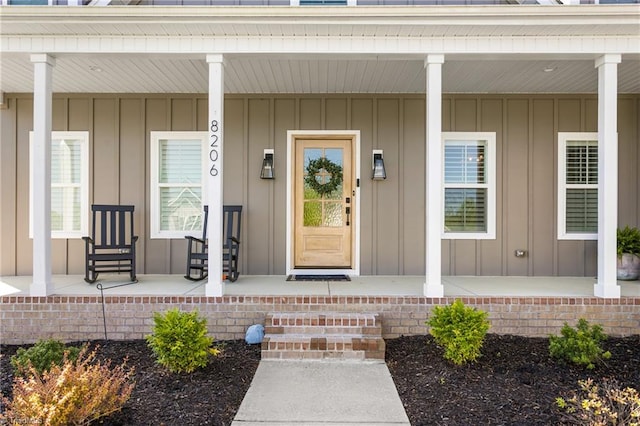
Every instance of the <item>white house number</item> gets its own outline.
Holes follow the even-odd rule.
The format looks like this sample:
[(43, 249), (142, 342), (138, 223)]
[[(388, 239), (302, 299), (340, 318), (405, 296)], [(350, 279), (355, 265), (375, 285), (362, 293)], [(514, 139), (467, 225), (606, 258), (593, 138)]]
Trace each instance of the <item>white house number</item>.
[(210, 176), (216, 176), (220, 173), (217, 167), (217, 163), (219, 159), (219, 144), (218, 146), (219, 138), (219, 125), (217, 120), (212, 120), (210, 127), (210, 136), (211, 140), (209, 157), (212, 164), (210, 170)]

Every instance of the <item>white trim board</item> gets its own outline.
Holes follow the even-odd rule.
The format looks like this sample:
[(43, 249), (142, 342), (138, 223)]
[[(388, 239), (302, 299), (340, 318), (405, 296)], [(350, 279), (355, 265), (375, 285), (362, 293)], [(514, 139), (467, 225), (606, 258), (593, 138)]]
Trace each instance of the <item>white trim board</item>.
[[(361, 181), (360, 158), (360, 130), (289, 130), (287, 133), (287, 167), (286, 204), (286, 275), (295, 274), (342, 274), (352, 276), (358, 276), (360, 273), (360, 237), (361, 233), (360, 214), (360, 186), (356, 183)], [(353, 159), (356, 184), (354, 188), (353, 204), (355, 209), (355, 236), (353, 258), (353, 268), (349, 269), (295, 269), (292, 262), (293, 250), (292, 238), (293, 234), (292, 224), (293, 210), (292, 205), (294, 195), (292, 191), (292, 186), (293, 156), (293, 145), (296, 138), (313, 136), (321, 138), (325, 136), (330, 137), (344, 137), (350, 139), (355, 139), (355, 149), (353, 155), (356, 157)]]

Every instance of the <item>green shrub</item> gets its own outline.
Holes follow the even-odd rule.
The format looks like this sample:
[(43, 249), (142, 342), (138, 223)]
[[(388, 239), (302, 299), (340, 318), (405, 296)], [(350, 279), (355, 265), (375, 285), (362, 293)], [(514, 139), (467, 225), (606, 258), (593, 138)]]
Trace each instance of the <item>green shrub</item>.
[(605, 359), (609, 359), (611, 356), (610, 352), (604, 352), (600, 344), (608, 337), (602, 332), (602, 326), (595, 324), (591, 327), (586, 319), (580, 318), (575, 329), (565, 323), (561, 331), (561, 336), (555, 336), (551, 335), (549, 339), (549, 351), (551, 356), (569, 362), (579, 365), (585, 366), (589, 369), (594, 369), (595, 363)]
[(618, 228), (617, 231), (617, 253), (618, 257), (622, 257), (622, 254), (625, 253), (634, 254), (640, 256), (640, 230), (634, 227), (632, 228), (626, 226), (622, 229)]
[(109, 361), (102, 363), (96, 360), (96, 350), (88, 353), (86, 347), (80, 351), (75, 361), (68, 360), (65, 354), (62, 365), (52, 365), (49, 370), (39, 374), (34, 368), (26, 378), (18, 377), (14, 379), (12, 399), (2, 398), (2, 402), (6, 410), (0, 416), (0, 424), (14, 425), (25, 424), (33, 424), (53, 426), (80, 425), (87, 425), (94, 420), (108, 415), (121, 409), (132, 393), (134, 385), (131, 379), (134, 370), (125, 371), (125, 363), (112, 369)]
[(50, 339), (48, 340), (41, 340), (28, 349), (20, 348), (17, 350), (16, 354), (11, 357), (11, 363), (17, 376), (24, 376), (28, 374), (31, 366), (39, 374), (49, 370), (54, 365), (59, 366), (63, 364), (64, 358), (64, 354), (67, 353), (67, 357), (71, 362), (77, 359), (80, 348), (72, 346), (67, 346), (58, 340)]
[(598, 425), (640, 425), (640, 395), (636, 389), (629, 387), (622, 390), (614, 380), (604, 380), (601, 386), (594, 385), (592, 379), (578, 381), (580, 390), (574, 393), (568, 400), (561, 397), (556, 398), (556, 404), (563, 412), (563, 416), (573, 424), (594, 426)]
[(451, 361), (457, 365), (462, 365), (470, 361), (475, 361), (480, 355), (480, 350), (487, 332), (491, 326), (488, 320), (488, 313), (477, 309), (465, 306), (459, 299), (450, 305), (441, 307), (436, 305), (433, 310), (433, 314), (426, 324), (430, 326), (430, 334), (434, 337), (436, 342), (445, 349), (444, 358)]
[(197, 311), (187, 312), (181, 312), (177, 309), (172, 309), (163, 314), (156, 312), (154, 316), (154, 325), (153, 334), (147, 336), (146, 340), (156, 356), (158, 363), (173, 372), (191, 372), (198, 368), (206, 366), (209, 354), (217, 355), (217, 351), (211, 348), (214, 339), (207, 336), (206, 319), (199, 316)]

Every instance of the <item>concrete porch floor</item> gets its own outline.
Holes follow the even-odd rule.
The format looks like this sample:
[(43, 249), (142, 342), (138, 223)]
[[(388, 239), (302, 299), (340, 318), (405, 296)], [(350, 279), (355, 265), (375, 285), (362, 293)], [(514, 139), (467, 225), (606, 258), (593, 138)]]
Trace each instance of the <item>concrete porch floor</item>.
[[(286, 281), (286, 276), (242, 276), (234, 283), (226, 282), (224, 295), (229, 296), (251, 296), (274, 295), (301, 296), (309, 295), (320, 296), (422, 296), (424, 276), (364, 276), (354, 277), (348, 282), (316, 281), (312, 282)], [(443, 276), (444, 292), (445, 297), (466, 296), (528, 296), (551, 297), (590, 297), (594, 295), (593, 290), (595, 278), (587, 277), (521, 277), (509, 276), (505, 277)], [(138, 275), (138, 283), (129, 284), (128, 275), (103, 274), (95, 284), (85, 283), (82, 275), (53, 275), (54, 295), (75, 296), (93, 296), (101, 294), (96, 285), (101, 282), (106, 295), (128, 296), (133, 295), (191, 296), (205, 296), (205, 282), (194, 282), (186, 280), (180, 275)], [(0, 296), (28, 296), (32, 276), (6, 276), (0, 278)], [(622, 297), (640, 297), (640, 281), (619, 281)]]

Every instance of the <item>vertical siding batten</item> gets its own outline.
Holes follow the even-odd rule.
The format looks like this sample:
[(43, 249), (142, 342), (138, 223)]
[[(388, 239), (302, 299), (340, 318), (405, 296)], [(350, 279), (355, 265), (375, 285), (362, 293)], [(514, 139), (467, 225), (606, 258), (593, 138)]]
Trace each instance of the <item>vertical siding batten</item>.
[(526, 265), (521, 258), (516, 258), (513, 253), (516, 249), (521, 248), (522, 233), (526, 233), (527, 219), (529, 208), (527, 204), (528, 195), (525, 190), (528, 186), (526, 169), (527, 165), (527, 139), (529, 123), (527, 121), (529, 100), (518, 98), (508, 101), (508, 124), (509, 131), (506, 136), (508, 149), (504, 157), (506, 166), (503, 172), (503, 184), (505, 185), (504, 202), (509, 213), (505, 219), (506, 231), (504, 236), (506, 243), (507, 275), (526, 275)]
[[(147, 171), (146, 162), (147, 152), (145, 146), (144, 112), (143, 108), (144, 100), (140, 98), (120, 98), (118, 115), (120, 124), (119, 128), (120, 152), (120, 174), (121, 178), (120, 197), (120, 204), (131, 204), (135, 206), (134, 223), (135, 232), (139, 239), (136, 245), (136, 251), (140, 259), (144, 258), (146, 238), (146, 198), (147, 188), (146, 181)], [(136, 266), (137, 272), (144, 273), (144, 262), (140, 261)]]
[[(145, 161), (147, 170), (150, 170), (150, 160), (151, 145), (150, 132), (155, 131), (166, 131), (170, 130), (170, 109), (168, 106), (170, 100), (169, 96), (163, 97), (147, 97), (145, 101), (145, 144), (147, 155)], [(149, 234), (145, 240), (146, 246), (146, 250), (143, 257), (137, 256), (144, 260), (146, 273), (169, 274), (168, 244), (166, 240), (158, 239), (151, 239)], [(146, 215), (147, 224), (146, 229), (150, 229), (149, 215), (152, 213), (150, 207)], [(147, 205), (151, 206), (150, 193), (148, 190), (145, 197)], [(146, 186), (150, 189), (150, 174), (146, 173), (147, 182)]]
[(505, 175), (499, 161), (504, 143), (504, 130), (505, 122), (503, 117), (504, 103), (504, 99), (491, 97), (492, 98), (480, 98), (478, 102), (481, 112), (478, 125), (479, 132), (496, 132), (496, 186), (495, 191), (496, 213), (495, 217), (496, 223), (496, 240), (484, 239), (477, 242), (478, 250), (477, 265), (478, 263), (477, 275), (502, 275), (502, 268), (505, 263), (505, 253), (503, 241), (504, 232), (501, 225), (503, 221), (504, 216), (501, 208), (504, 203), (504, 199), (502, 191), (502, 180)]
[(0, 275), (16, 275), (17, 253), (17, 239), (16, 228), (18, 212), (17, 207), (17, 150), (18, 138), (17, 129), (18, 111), (17, 99), (5, 97), (6, 108), (0, 110), (0, 128), (2, 132), (0, 139), (0, 203), (2, 207), (0, 211)]
[(530, 271), (532, 276), (547, 276), (554, 275), (555, 265), (556, 237), (557, 233), (554, 220), (550, 220), (544, 215), (550, 212), (555, 216), (556, 208), (556, 188), (555, 167), (556, 155), (554, 149), (554, 119), (556, 107), (556, 100), (547, 98), (534, 98), (531, 102), (531, 120), (530, 179), (530, 210), (529, 251)]
[(404, 106), (405, 104), (403, 98), (398, 98), (398, 142), (396, 152), (398, 174), (397, 175), (398, 180), (396, 193), (398, 194), (398, 200), (397, 205), (399, 210), (398, 215), (398, 221), (396, 225), (398, 236), (398, 249), (397, 254), (398, 274), (402, 275), (406, 275), (404, 261), (406, 239), (403, 224), (405, 223), (404, 216), (410, 213), (406, 208), (403, 189), (405, 184), (404, 173), (400, 172), (405, 169), (404, 154), (405, 146), (404, 139), (405, 135), (404, 131), (405, 115)]
[[(276, 249), (275, 242), (275, 216), (274, 183), (270, 182), (269, 187), (268, 226), (268, 241), (270, 245), (268, 252), (267, 267), (267, 274), (273, 275), (274, 253)], [(269, 98), (269, 120), (268, 143), (268, 147), (274, 149), (274, 155), (275, 153), (275, 112), (274, 110), (275, 102), (274, 98)]]

